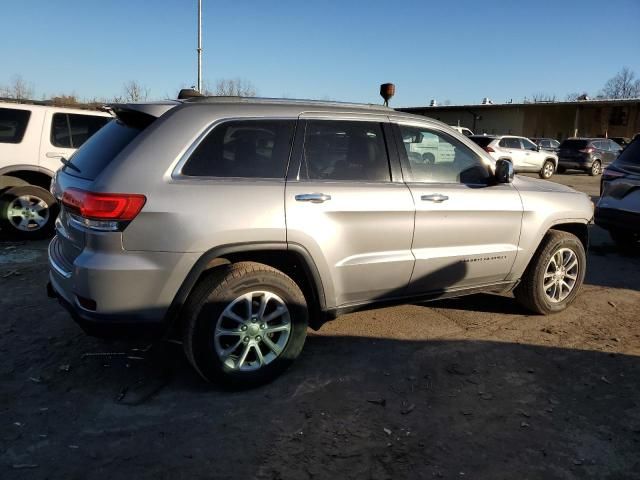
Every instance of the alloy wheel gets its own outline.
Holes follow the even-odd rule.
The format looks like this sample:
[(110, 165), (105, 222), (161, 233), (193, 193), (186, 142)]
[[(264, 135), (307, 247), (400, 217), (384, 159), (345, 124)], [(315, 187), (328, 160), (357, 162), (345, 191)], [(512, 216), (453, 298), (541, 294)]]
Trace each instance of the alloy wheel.
[(21, 231), (35, 231), (44, 227), (49, 220), (50, 212), (48, 204), (42, 199), (34, 195), (22, 195), (13, 199), (9, 204), (7, 210), (7, 218), (13, 227)]
[(573, 250), (566, 248), (562, 248), (554, 253), (548, 263), (543, 278), (543, 289), (547, 300), (553, 303), (559, 303), (566, 299), (574, 289), (577, 282), (579, 270), (579, 264), (577, 256)]
[(214, 336), (214, 347), (219, 360), (229, 369), (238, 371), (250, 371), (257, 370), (277, 359), (285, 348), (289, 339), (292, 327), (289, 311), (284, 301), (276, 294), (266, 291), (254, 291), (239, 296), (229, 304), (220, 315), (217, 321)]

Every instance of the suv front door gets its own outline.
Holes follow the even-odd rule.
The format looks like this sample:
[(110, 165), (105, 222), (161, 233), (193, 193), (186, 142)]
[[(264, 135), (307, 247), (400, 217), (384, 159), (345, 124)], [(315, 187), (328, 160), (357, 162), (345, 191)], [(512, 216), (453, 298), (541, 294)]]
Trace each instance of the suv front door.
[[(399, 124), (395, 126), (405, 179), (411, 191), (416, 207), (415, 229), (412, 249), (416, 262), (408, 290), (410, 294), (432, 293), (497, 283), (506, 280), (517, 254), (523, 211), (520, 196), (512, 184), (495, 184), (488, 163), (461, 141), (434, 127), (411, 124)], [(422, 162), (412, 153), (416, 144), (424, 143), (427, 138), (438, 145), (435, 162)]]
[(391, 165), (388, 145), (390, 133), (388, 118), (383, 116), (367, 116), (366, 121), (358, 117), (340, 119), (303, 115), (300, 120), (286, 184), (285, 199), (287, 238), (290, 248), (303, 247), (313, 257), (323, 282), (323, 287), (328, 308), (403, 295), (409, 281), (414, 263), (411, 247), (415, 211), (411, 194), (401, 179), (397, 151), (392, 148)]

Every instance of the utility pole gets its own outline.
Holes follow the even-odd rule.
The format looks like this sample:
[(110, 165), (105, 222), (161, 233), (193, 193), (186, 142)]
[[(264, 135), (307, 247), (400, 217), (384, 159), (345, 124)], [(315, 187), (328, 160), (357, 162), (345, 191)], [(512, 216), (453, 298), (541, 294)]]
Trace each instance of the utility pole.
[(197, 80), (197, 89), (201, 94), (202, 90), (202, 0), (198, 0), (198, 19), (197, 56), (198, 69)]

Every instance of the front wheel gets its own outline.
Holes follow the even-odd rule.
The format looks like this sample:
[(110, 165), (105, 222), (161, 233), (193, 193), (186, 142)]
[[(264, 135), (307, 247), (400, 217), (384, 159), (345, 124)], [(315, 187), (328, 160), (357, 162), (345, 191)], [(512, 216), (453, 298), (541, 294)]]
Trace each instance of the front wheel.
[(602, 169), (600, 161), (596, 160), (594, 161), (593, 161), (592, 165), (589, 171), (589, 175), (592, 176), (596, 176), (601, 174)]
[(548, 179), (551, 178), (554, 172), (555, 168), (555, 166), (553, 162), (549, 160), (546, 160), (543, 165), (541, 170), (539, 173), (540, 178), (544, 179)]
[(575, 299), (584, 279), (586, 268), (586, 256), (583, 244), (576, 236), (566, 232), (558, 231), (550, 231), (543, 240), (531, 261), (514, 293), (518, 302), (531, 311), (541, 314), (548, 314), (562, 311)]
[(300, 354), (305, 343), (308, 320), (308, 313), (305, 297), (296, 283), (283, 273), (267, 265), (251, 262), (240, 262), (220, 267), (204, 278), (196, 287), (185, 307), (183, 335), (183, 344), (186, 355), (194, 368), (205, 380), (221, 383), (238, 388), (254, 387), (269, 382), (281, 374)]
[(50, 192), (41, 187), (33, 186), (18, 186), (6, 190), (0, 198), (0, 221), (11, 236), (26, 240), (45, 238), (52, 235), (58, 210), (57, 202)]

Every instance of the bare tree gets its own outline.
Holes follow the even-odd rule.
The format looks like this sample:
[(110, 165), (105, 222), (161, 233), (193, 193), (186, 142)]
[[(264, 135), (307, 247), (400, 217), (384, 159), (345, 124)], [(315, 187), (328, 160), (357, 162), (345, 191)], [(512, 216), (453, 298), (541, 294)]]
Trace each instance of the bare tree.
[(254, 97), (257, 95), (257, 91), (254, 85), (249, 80), (238, 78), (231, 79), (220, 79), (216, 81), (215, 89), (211, 89), (206, 82), (203, 91), (203, 95), (224, 96), (233, 96)]
[(21, 75), (14, 75), (11, 80), (11, 84), (4, 86), (0, 86), (0, 96), (20, 100), (32, 98), (34, 95), (34, 89), (32, 85), (25, 81)]
[(604, 98), (615, 99), (623, 99), (640, 97), (640, 79), (635, 79), (635, 73), (627, 67), (625, 67), (613, 77), (607, 81), (601, 93)]
[(149, 89), (145, 86), (135, 80), (131, 80), (123, 85), (123, 91), (122, 95), (115, 96), (112, 101), (116, 103), (139, 102), (148, 100), (149, 94)]
[(77, 97), (74, 93), (68, 95), (64, 94), (57, 95), (50, 98), (51, 103), (56, 106), (63, 106), (72, 107), (81, 105), (82, 103)]
[(542, 92), (537, 92), (539, 93), (535, 93), (531, 96), (531, 100), (535, 103), (542, 102), (553, 102), (557, 101), (557, 98), (555, 94), (550, 94)]

